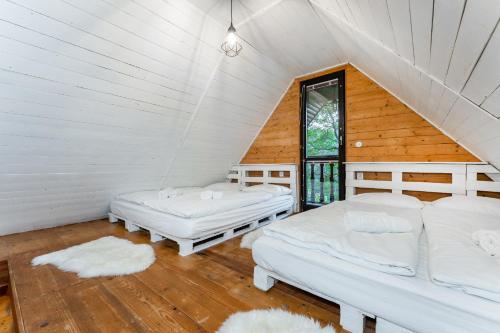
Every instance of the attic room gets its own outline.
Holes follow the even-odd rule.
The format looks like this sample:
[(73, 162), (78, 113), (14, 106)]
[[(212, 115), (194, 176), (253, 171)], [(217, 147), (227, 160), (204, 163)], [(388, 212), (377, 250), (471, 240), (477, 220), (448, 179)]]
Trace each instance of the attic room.
[(352, 333), (499, 333), (500, 323), (500, 1), (489, 0), (0, 0), (0, 333), (63, 332)]

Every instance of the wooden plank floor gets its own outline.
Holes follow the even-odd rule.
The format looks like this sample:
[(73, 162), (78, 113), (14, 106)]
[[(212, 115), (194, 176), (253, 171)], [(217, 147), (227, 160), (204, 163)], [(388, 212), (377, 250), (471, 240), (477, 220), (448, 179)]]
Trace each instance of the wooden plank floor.
[[(90, 222), (0, 237), (0, 260), (8, 259), (11, 267), (11, 279), (15, 286), (25, 332), (215, 332), (224, 320), (234, 312), (262, 308), (281, 308), (313, 317), (324, 323), (331, 323), (338, 332), (343, 332), (339, 325), (339, 309), (336, 305), (281, 283), (266, 293), (255, 288), (252, 281), (253, 263), (250, 250), (239, 248), (239, 238), (231, 240), (198, 254), (187, 257), (178, 257), (176, 245), (168, 241), (153, 244), (158, 260), (146, 271), (129, 276), (86, 279), (80, 279), (73, 273), (63, 272), (50, 265), (32, 267), (29, 262), (35, 256), (108, 235), (126, 238), (137, 243), (149, 243), (149, 235), (144, 232), (128, 233), (121, 224), (111, 224), (104, 220)], [(373, 324), (366, 330), (373, 333)]]
[(13, 318), (11, 310), (11, 303), (9, 297), (6, 295), (2, 295), (4, 296), (0, 296), (0, 333), (14, 333)]

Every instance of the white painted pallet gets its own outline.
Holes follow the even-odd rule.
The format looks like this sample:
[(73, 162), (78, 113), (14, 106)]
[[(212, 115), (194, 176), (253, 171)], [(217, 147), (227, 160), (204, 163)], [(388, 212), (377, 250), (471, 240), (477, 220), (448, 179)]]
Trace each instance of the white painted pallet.
[[(253, 220), (248, 220), (224, 229), (219, 230), (215, 232), (211, 231), (206, 233), (201, 236), (194, 239), (182, 238), (162, 232), (148, 226), (148, 223), (134, 220), (134, 221), (110, 212), (108, 215), (110, 223), (114, 223), (120, 220), (124, 221), (126, 229), (130, 232), (141, 230), (149, 231), (151, 243), (167, 239), (175, 241), (179, 246), (179, 255), (186, 256), (195, 253), (235, 237), (239, 236), (275, 221), (285, 218), (298, 210), (297, 199), (298, 192), (297, 185), (297, 169), (295, 164), (242, 164), (233, 166), (225, 178), (229, 181), (232, 181), (244, 186), (255, 183), (288, 185), (291, 190), (293, 201), (288, 208), (277, 208), (267, 215), (259, 216)], [(250, 172), (259, 172), (263, 175), (256, 177), (250, 175)], [(273, 172), (277, 172), (279, 176), (273, 176)]]
[[(231, 181), (235, 181), (244, 186), (257, 183), (266, 184), (288, 185), (291, 191), (291, 194), (294, 199), (294, 212), (298, 212), (299, 210), (297, 197), (299, 197), (298, 179), (297, 168), (295, 164), (240, 164), (238, 165), (234, 165), (229, 172), (226, 178)], [(263, 176), (251, 176), (249, 172), (261, 172)], [(272, 172), (280, 174), (278, 176), (272, 176)]]
[(150, 242), (157, 242), (166, 239), (174, 241), (179, 245), (179, 255), (186, 256), (203, 250), (228, 240), (269, 224), (275, 221), (280, 220), (292, 214), (293, 212), (292, 207), (286, 210), (280, 209), (265, 217), (255, 220), (243, 222), (237, 225), (234, 225), (229, 228), (216, 232), (208, 233), (200, 237), (194, 239), (182, 238), (171, 235), (157, 230), (143, 223), (129, 220), (109, 212), (109, 220), (112, 224), (121, 220), (125, 222), (125, 227), (129, 232), (133, 232), (141, 230), (145, 230), (150, 232)]
[[(483, 163), (392, 163), (361, 162), (357, 163), (346, 163), (346, 187), (347, 197), (354, 195), (357, 187), (389, 189), (394, 193), (400, 193), (404, 190), (412, 190), (426, 192), (441, 192), (459, 195), (476, 196), (478, 191), (500, 192), (500, 182), (497, 177), (500, 177), (500, 171), (490, 165)], [(353, 303), (352, 296), (347, 297), (345, 293), (339, 291), (340, 295), (327, 295), (291, 280), (286, 277), (257, 265), (254, 269), (254, 284), (259, 290), (267, 291), (272, 288), (278, 280), (340, 305), (340, 324), (346, 330), (353, 333), (363, 333), (366, 317), (376, 318), (376, 333), (412, 333), (412, 331), (365, 309), (348, 303)], [(444, 173), (452, 175), (452, 183), (448, 184), (413, 182), (402, 182), (404, 172), (415, 173)], [(392, 176), (391, 181), (363, 180), (363, 172), (390, 172)], [(339, 273), (332, 282), (341, 290), (354, 287), (349, 276)], [(430, 306), (425, 302), (417, 301), (412, 303), (409, 313), (419, 312), (418, 306), (422, 312)], [(353, 288), (364, 295), (368, 296), (373, 285), (366, 283), (360, 283)], [(469, 314), (445, 305), (444, 311), (451, 312), (458, 318), (463, 318)], [(486, 174), (495, 181), (477, 181), (477, 174)], [(399, 292), (397, 289), (387, 288), (386, 294)], [(459, 327), (452, 321), (448, 326), (453, 329)], [(466, 328), (460, 327), (460, 332), (468, 332)], [(440, 309), (444, 304), (439, 304), (435, 306)], [(427, 320), (437, 320), (434, 318), (427, 318)]]
[[(500, 172), (492, 166), (484, 163), (377, 163), (373, 163), (346, 163), (346, 197), (348, 198), (356, 194), (356, 188), (384, 189), (391, 190), (392, 193), (402, 193), (406, 190), (411, 191), (442, 193), (448, 193), (454, 195), (477, 195), (477, 191), (500, 191), (500, 182), (496, 181), (477, 181), (477, 173), (484, 173), (492, 175), (496, 174), (500, 174)], [(403, 181), (403, 173), (433, 173), (451, 174), (452, 178), (451, 183), (413, 182)], [(363, 179), (363, 172), (374, 172), (391, 173), (391, 181), (371, 180)]]

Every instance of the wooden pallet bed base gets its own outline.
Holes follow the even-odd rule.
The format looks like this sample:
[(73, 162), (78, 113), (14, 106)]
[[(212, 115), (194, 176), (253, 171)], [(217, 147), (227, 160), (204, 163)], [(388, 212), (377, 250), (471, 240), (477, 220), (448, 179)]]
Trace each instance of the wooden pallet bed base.
[[(358, 188), (369, 188), (389, 190), (393, 193), (401, 194), (406, 190), (410, 190), (426, 192), (440, 192), (456, 196), (477, 196), (479, 191), (500, 192), (500, 181), (478, 181), (478, 174), (484, 173), (491, 176), (500, 175), (500, 171), (490, 165), (483, 163), (361, 163), (346, 163), (346, 194), (347, 198), (354, 196)], [(353, 305), (352, 296), (342, 298), (338, 295), (326, 295), (295, 282), (275, 272), (256, 265), (254, 269), (254, 284), (259, 290), (267, 291), (273, 287), (278, 280), (340, 305), (340, 318), (341, 326), (346, 330), (353, 333), (362, 333), (366, 317), (376, 318), (376, 333), (413, 333), (408, 329), (396, 324), (380, 316), (373, 308), (369, 311)], [(355, 282), (347, 275), (337, 272), (337, 277), (329, 282), (336, 284), (339, 290), (355, 290), (368, 297), (373, 287), (370, 283)], [(404, 172), (429, 173), (447, 173), (452, 175), (452, 183), (410, 182), (403, 181)], [(363, 172), (380, 172), (391, 173), (391, 180), (385, 181), (363, 179)], [(430, 305), (425, 302), (414, 302), (409, 313), (420, 313)], [(460, 319), (468, 314), (460, 310), (455, 310), (453, 305), (441, 304), (440, 311), (454, 311)], [(387, 288), (385, 293), (389, 295), (393, 290)], [(450, 323), (448, 327), (455, 329), (454, 323)], [(421, 307), (421, 311), (419, 312), (416, 307)], [(386, 288), (382, 285), (377, 288)]]
[(186, 256), (203, 250), (228, 240), (232, 238), (237, 237), (278, 220), (284, 219), (293, 213), (293, 207), (284, 210), (282, 209), (276, 211), (269, 215), (257, 220), (246, 221), (214, 233), (212, 232), (194, 239), (182, 238), (167, 234), (152, 228), (138, 221), (132, 221), (109, 212), (109, 222), (114, 223), (120, 221), (125, 221), (125, 228), (130, 232), (144, 230), (149, 232), (151, 242), (157, 242), (166, 239), (174, 241), (179, 245), (179, 255)]
[(256, 265), (254, 268), (254, 286), (263, 291), (268, 291), (279, 281), (310, 293), (324, 299), (337, 304), (340, 306), (340, 323), (343, 329), (353, 333), (364, 333), (365, 319), (368, 318), (377, 319), (376, 326), (376, 333), (413, 333), (406, 329), (366, 311), (352, 306), (338, 299), (326, 295), (295, 282), (284, 277), (279, 274)]

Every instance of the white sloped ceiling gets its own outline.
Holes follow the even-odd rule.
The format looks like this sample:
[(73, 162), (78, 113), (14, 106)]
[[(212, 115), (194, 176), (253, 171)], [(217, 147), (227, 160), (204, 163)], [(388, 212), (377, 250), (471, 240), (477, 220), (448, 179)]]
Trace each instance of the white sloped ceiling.
[[(312, 4), (321, 12), (322, 20), (330, 25), (334, 25), (344, 33), (342, 45), (348, 49), (348, 61), (363, 71), (416, 111), (483, 160), (500, 167), (500, 48), (500, 2), (496, 0), (407, 0), (311, 0)], [(335, 33), (337, 41), (340, 35)]]
[(231, 164), (238, 162), (294, 77), (347, 62), (352, 63), (484, 160), (500, 165), (500, 65), (499, 1), (492, 0), (234, 0), (234, 20), (239, 33), (245, 40), (243, 52), (236, 58), (227, 58), (218, 50), (229, 23), (229, 0), (0, 0), (0, 234), (94, 219), (105, 215), (111, 198), (119, 193), (172, 185), (201, 185), (223, 178)]

